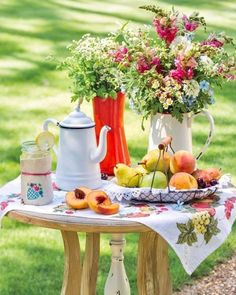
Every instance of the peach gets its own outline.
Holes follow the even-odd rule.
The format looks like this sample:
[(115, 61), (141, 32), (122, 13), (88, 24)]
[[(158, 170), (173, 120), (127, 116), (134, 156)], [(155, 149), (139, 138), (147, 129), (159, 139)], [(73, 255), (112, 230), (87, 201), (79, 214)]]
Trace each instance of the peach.
[(180, 172), (185, 172), (191, 174), (192, 174), (195, 169), (196, 161), (194, 157), (190, 152), (182, 150), (181, 150), (179, 151), (178, 151), (171, 157), (170, 162), (170, 169), (173, 174)]
[(85, 187), (80, 187), (72, 191), (67, 193), (66, 196), (66, 203), (67, 203), (69, 207), (76, 209), (83, 209), (88, 208), (87, 196), (91, 191), (89, 188)]
[(198, 184), (195, 178), (191, 175), (187, 173), (183, 172), (179, 172), (175, 174), (171, 177), (169, 184), (170, 186), (174, 187), (178, 190), (185, 189), (196, 189), (198, 188)]
[(102, 204), (98, 205), (98, 209), (99, 213), (107, 215), (110, 215), (115, 214), (119, 212), (119, 204), (117, 203), (112, 203), (109, 205), (104, 205)]
[(94, 211), (97, 213), (102, 214), (110, 215), (112, 214), (116, 214), (119, 210), (119, 204), (117, 203), (112, 203), (110, 199), (106, 193), (102, 191), (93, 191), (89, 193), (87, 197), (89, 207)]

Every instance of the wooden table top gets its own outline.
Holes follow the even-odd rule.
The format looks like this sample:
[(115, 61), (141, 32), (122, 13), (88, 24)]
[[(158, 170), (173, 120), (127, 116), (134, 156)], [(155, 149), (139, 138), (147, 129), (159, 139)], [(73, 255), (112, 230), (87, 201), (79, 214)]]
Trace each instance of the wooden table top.
[(150, 228), (140, 223), (132, 221), (120, 220), (110, 220), (98, 218), (82, 218), (71, 216), (61, 216), (57, 215), (41, 214), (32, 212), (17, 211), (15, 210), (8, 213), (8, 217), (23, 223), (35, 225), (42, 227), (55, 229), (62, 230), (79, 232), (108, 233), (121, 233), (148, 232), (152, 231)]

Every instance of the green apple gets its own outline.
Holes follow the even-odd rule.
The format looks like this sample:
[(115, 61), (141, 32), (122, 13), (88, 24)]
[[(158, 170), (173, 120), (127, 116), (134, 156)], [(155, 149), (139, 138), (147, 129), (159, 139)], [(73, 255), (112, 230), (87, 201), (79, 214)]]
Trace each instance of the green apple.
[[(156, 171), (153, 183), (153, 188), (155, 188), (162, 189), (167, 187), (167, 180), (166, 176), (163, 172), (157, 171)], [(151, 173), (144, 175), (143, 176), (140, 180), (139, 185), (139, 187), (151, 187), (153, 177), (154, 173), (155, 172), (151, 172)]]

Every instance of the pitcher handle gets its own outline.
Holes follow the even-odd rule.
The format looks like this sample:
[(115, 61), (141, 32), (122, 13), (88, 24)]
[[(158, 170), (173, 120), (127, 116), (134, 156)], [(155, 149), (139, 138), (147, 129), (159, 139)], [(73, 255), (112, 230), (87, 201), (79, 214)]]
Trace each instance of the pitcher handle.
[(197, 157), (196, 158), (197, 160), (200, 159), (203, 154), (204, 154), (212, 140), (215, 128), (214, 124), (214, 120), (211, 114), (206, 110), (203, 110), (198, 113), (195, 114), (191, 117), (193, 118), (199, 115), (203, 115), (206, 116), (209, 122), (209, 127), (210, 127), (207, 139), (204, 145), (200, 151)]
[[(56, 120), (52, 118), (48, 118), (50, 119), (45, 120), (43, 124), (43, 129), (44, 131), (48, 131), (48, 125), (51, 123), (57, 126), (59, 125), (59, 122)], [(58, 150), (56, 146), (54, 144), (53, 149), (53, 150), (56, 156), (58, 155)]]

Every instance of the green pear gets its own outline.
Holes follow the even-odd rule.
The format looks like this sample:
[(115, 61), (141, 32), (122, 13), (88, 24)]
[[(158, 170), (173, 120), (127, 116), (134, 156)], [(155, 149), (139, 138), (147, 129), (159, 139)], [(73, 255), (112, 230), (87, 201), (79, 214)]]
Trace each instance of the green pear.
[(154, 174), (154, 172), (152, 172), (141, 177), (139, 184), (139, 187), (151, 187), (152, 184), (153, 177), (154, 175), (153, 188), (155, 188), (162, 189), (167, 187), (167, 179), (165, 174), (159, 171), (156, 171), (155, 173), (155, 177)]
[(141, 173), (137, 171), (135, 170), (137, 169), (128, 166), (122, 163), (118, 163), (114, 168), (114, 173), (117, 179), (117, 184), (121, 186), (128, 187), (138, 187), (141, 175)]
[[(164, 152), (164, 156), (162, 153), (163, 152), (158, 149), (154, 149), (154, 150), (149, 151), (143, 158), (141, 162), (143, 166), (148, 172), (152, 172), (155, 170), (159, 171), (164, 172), (169, 170), (170, 162), (170, 157), (168, 153), (166, 152)], [(160, 160), (159, 158), (160, 152), (161, 153)], [(157, 165), (158, 158), (159, 160), (158, 164)]]

